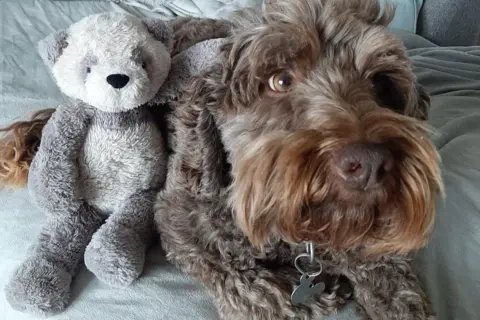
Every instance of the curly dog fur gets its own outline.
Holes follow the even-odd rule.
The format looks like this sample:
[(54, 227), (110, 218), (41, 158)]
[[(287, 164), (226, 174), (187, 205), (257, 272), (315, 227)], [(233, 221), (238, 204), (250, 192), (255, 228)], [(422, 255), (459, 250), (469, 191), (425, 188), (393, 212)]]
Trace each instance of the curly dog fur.
[(0, 140), (0, 184), (14, 188), (18, 188), (25, 187), (27, 182), (28, 172), (31, 163), (39, 145), (42, 132), (44, 126), (53, 113), (55, 109), (44, 109), (33, 113), (30, 119), (25, 121), (17, 121), (4, 128), (0, 128), (0, 132), (7, 133)]
[[(429, 98), (416, 82), (410, 62), (402, 45), (385, 29), (393, 15), (393, 9), (387, 6), (383, 11), (375, 0), (306, 0), (302, 1), (278, 1), (264, 10), (244, 10), (235, 15), (233, 33), (226, 41), (214, 66), (195, 79), (171, 114), (175, 148), (169, 164), (166, 188), (160, 192), (156, 206), (156, 222), (168, 260), (206, 286), (213, 297), (222, 319), (310, 319), (316, 315), (334, 313), (351, 297), (357, 305), (363, 319), (384, 320), (434, 319), (433, 310), (409, 264), (406, 254), (424, 246), (434, 223), (436, 197), (442, 188), (437, 152), (428, 137), (424, 122), (428, 114)], [(316, 244), (316, 259), (323, 265), (323, 280), (327, 287), (323, 293), (299, 306), (292, 305), (290, 296), (300, 277), (293, 263), (296, 256), (304, 251), (306, 240)], [(362, 175), (361, 157), (376, 161), (368, 152), (376, 152), (380, 147), (388, 162), (382, 162), (382, 178), (373, 186), (352, 187), (349, 181), (359, 181), (354, 174)], [(347, 173), (339, 160), (353, 153), (354, 168)], [(368, 151), (358, 151), (359, 144)]]

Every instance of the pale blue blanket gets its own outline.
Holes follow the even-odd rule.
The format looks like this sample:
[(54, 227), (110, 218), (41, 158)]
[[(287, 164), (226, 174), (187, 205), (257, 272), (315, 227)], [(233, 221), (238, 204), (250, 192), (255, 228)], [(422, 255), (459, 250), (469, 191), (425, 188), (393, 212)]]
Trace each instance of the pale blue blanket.
[[(166, 16), (171, 16), (175, 15), (182, 16), (189, 15), (194, 16), (215, 18), (224, 17), (228, 17), (229, 13), (235, 10), (247, 7), (260, 7), (266, 0), (106, 0), (109, 1), (116, 1), (120, 2), (151, 11), (160, 13)], [(391, 24), (392, 28), (400, 29), (416, 33), (417, 19), (424, 0), (380, 0), (383, 2), (388, 1), (396, 6), (397, 10), (394, 19)]]

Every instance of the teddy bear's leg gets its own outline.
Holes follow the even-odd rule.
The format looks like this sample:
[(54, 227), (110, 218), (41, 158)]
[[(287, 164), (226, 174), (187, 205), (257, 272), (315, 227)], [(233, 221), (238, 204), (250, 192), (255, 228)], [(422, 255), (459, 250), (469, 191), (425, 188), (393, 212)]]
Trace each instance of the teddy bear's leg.
[(153, 209), (154, 201), (157, 191), (149, 190), (140, 192), (132, 196), (115, 212), (109, 217), (105, 223), (93, 236), (91, 241), (87, 247), (85, 255), (85, 263), (88, 269), (96, 275), (99, 279), (108, 284), (117, 287), (124, 287), (130, 285), (142, 273), (144, 265), (146, 249), (154, 231)]
[(50, 215), (47, 220), (41, 232), (37, 242), (29, 256), (15, 272), (6, 287), (6, 298), (14, 309), (39, 315), (50, 315), (61, 311), (67, 306), (69, 299), (71, 282), (86, 247), (96, 229), (101, 225), (103, 218), (87, 205), (82, 205), (78, 211), (63, 215)]

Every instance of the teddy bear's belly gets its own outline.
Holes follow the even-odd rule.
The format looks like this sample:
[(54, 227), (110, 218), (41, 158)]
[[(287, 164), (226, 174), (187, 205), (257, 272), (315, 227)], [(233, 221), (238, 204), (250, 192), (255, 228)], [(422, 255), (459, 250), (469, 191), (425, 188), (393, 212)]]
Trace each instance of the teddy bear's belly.
[(91, 127), (87, 136), (80, 158), (80, 184), (83, 197), (88, 203), (106, 214), (110, 214), (132, 195), (139, 191), (161, 186), (165, 178), (166, 170), (166, 159), (161, 134), (153, 124), (147, 123), (134, 127), (117, 130), (108, 129), (96, 126)]

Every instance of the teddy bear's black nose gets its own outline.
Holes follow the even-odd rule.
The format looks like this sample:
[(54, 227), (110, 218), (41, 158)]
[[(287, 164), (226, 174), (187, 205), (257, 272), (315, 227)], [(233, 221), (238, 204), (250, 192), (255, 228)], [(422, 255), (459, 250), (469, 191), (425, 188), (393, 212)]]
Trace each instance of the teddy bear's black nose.
[(111, 86), (117, 89), (123, 88), (129, 81), (129, 77), (127, 75), (121, 74), (112, 74), (108, 76), (107, 76), (106, 80)]

